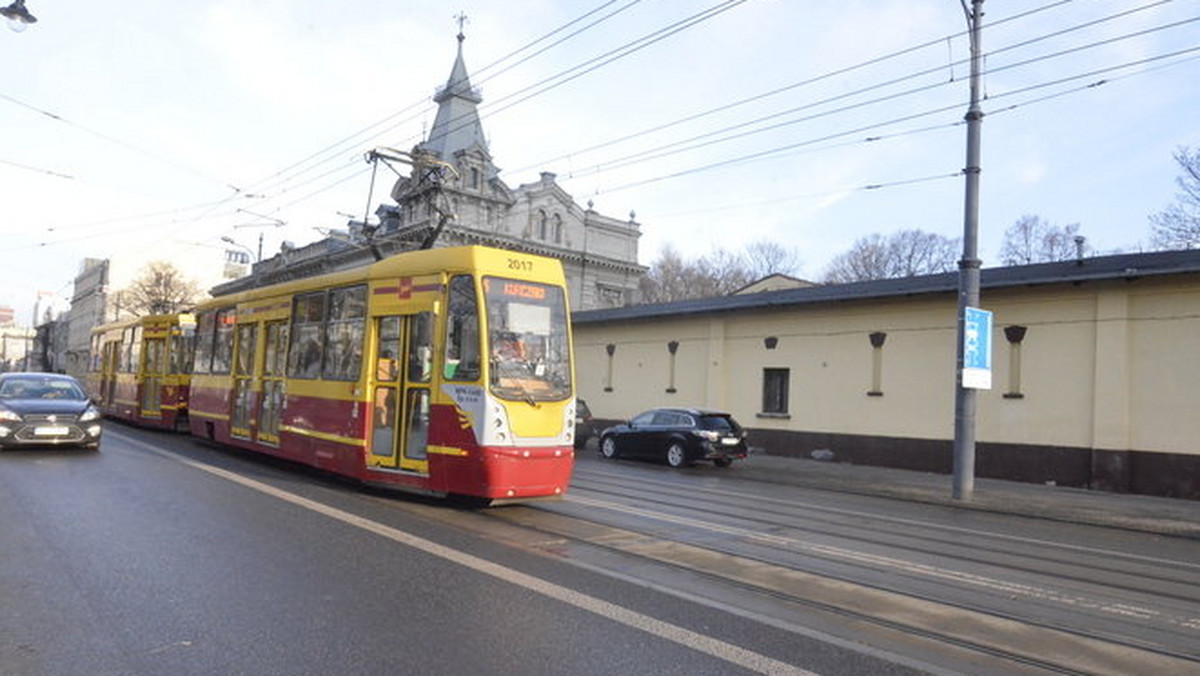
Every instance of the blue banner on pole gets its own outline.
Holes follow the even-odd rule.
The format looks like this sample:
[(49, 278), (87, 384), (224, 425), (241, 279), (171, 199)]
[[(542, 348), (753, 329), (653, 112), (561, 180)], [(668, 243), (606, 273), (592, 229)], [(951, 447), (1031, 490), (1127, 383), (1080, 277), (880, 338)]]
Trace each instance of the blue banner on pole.
[(992, 369), (991, 344), (993, 312), (966, 306), (963, 319), (964, 341), (962, 384), (963, 388), (982, 389), (990, 389)]

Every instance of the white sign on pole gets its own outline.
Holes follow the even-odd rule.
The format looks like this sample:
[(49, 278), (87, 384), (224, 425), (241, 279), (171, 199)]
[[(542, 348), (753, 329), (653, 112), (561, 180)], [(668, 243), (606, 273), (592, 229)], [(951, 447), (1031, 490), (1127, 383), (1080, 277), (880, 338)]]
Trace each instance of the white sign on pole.
[(992, 364), (991, 343), (993, 312), (967, 306), (964, 310), (964, 344), (962, 382), (963, 388), (982, 389), (991, 389)]

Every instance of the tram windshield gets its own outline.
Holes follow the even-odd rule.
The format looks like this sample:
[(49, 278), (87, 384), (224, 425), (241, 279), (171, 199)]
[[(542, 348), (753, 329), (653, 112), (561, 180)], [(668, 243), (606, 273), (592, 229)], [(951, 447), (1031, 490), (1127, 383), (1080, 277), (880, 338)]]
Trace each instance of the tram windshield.
[(566, 307), (562, 288), (544, 284), (485, 276), (483, 282), (488, 324), (489, 381), (493, 394), (504, 399), (529, 401), (558, 401), (571, 396), (571, 369)]

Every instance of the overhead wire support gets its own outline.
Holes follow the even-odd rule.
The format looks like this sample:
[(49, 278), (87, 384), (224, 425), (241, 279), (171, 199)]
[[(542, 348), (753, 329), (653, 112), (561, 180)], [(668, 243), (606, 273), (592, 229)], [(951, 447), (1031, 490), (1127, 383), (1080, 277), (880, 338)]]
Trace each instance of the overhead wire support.
[(436, 155), (418, 148), (411, 152), (401, 151), (381, 146), (364, 153), (364, 159), (373, 165), (371, 185), (363, 221), (363, 234), (368, 246), (376, 260), (384, 258), (373, 238), (378, 226), (368, 227), (369, 210), (373, 195), (375, 174), (379, 160), (383, 160), (386, 165), (399, 175), (389, 161), (400, 162), (412, 166), (410, 176), (413, 186), (403, 200), (424, 201), (438, 216), (438, 221), (420, 244), (419, 249), (428, 249), (432, 247), (447, 223), (458, 217), (447, 204), (439, 203), (445, 201), (444, 186), (447, 173), (457, 179), (461, 177), (452, 163), (438, 159)]
[(983, 0), (972, 0), (971, 7), (967, 7), (966, 0), (960, 0), (970, 28), (970, 104), (966, 115), (967, 127), (966, 165), (963, 171), (965, 178), (963, 256), (959, 263), (959, 288), (957, 308), (955, 426), (953, 454), (953, 499), (970, 501), (973, 495), (975, 464), (976, 389), (964, 386), (964, 373), (966, 349), (966, 313), (968, 308), (978, 308), (980, 298), (980, 272), (981, 262), (978, 257), (979, 198), (982, 110), (980, 103), (981, 44)]

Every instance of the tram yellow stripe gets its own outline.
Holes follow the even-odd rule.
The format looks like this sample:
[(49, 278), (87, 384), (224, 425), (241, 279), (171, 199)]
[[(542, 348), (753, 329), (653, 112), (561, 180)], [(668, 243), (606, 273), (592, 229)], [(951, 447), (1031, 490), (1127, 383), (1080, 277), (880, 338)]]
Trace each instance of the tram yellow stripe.
[(366, 443), (363, 439), (332, 434), (321, 432), (314, 430), (286, 425), (281, 425), (280, 430), (307, 437), (358, 447), (365, 447)]
[(427, 454), (445, 455), (459, 457), (464, 457), (470, 454), (464, 449), (453, 447), (431, 445), (427, 447)]

